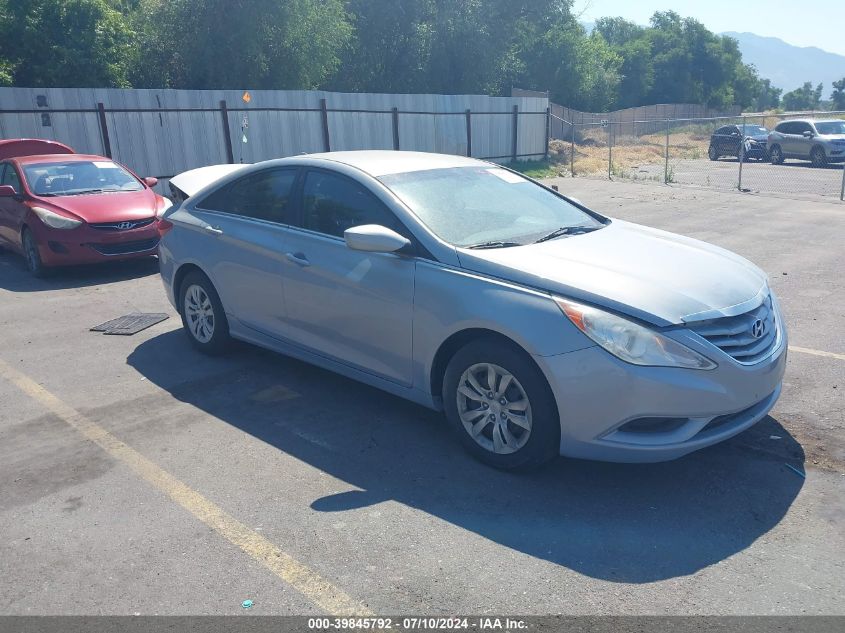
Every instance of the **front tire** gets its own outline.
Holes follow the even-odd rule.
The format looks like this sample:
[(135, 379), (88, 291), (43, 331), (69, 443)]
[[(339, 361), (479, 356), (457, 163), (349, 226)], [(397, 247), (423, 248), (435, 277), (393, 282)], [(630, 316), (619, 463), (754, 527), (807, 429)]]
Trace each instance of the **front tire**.
[(526, 353), (514, 345), (493, 337), (486, 337), (470, 342), (453, 356), (446, 369), (443, 386), (443, 400), (446, 415), (466, 450), (477, 459), (496, 468), (508, 470), (535, 467), (551, 460), (559, 454), (560, 434), (560, 420), (553, 394), (543, 374)]
[(816, 146), (811, 150), (810, 157), (812, 165), (819, 168), (827, 166), (828, 161), (825, 153), (822, 147)]
[(782, 164), (784, 162), (784, 158), (783, 153), (779, 145), (773, 145), (769, 151), (771, 164), (776, 165)]
[(718, 160), (720, 156), (718, 152), (715, 147), (711, 145), (708, 150), (708, 156), (711, 161), (716, 161)]
[(37, 278), (43, 278), (47, 276), (48, 272), (48, 268), (43, 264), (37, 242), (30, 229), (25, 227), (22, 233), (22, 247), (27, 268), (32, 275)]
[(210, 355), (219, 355), (226, 351), (231, 341), (229, 334), (228, 322), (220, 299), (211, 281), (202, 272), (194, 271), (187, 274), (181, 284), (179, 292), (179, 309), (184, 329), (192, 345), (201, 352)]

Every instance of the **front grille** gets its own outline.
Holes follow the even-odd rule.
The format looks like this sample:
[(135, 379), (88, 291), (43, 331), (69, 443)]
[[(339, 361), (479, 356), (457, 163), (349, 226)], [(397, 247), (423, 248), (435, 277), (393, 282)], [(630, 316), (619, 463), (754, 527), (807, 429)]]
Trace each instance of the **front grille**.
[[(770, 296), (757, 308), (741, 315), (693, 323), (687, 327), (741, 363), (746, 364), (753, 364), (766, 358), (777, 343), (779, 325)], [(759, 331), (761, 323), (763, 330), (759, 337), (754, 335)]]
[(93, 223), (88, 225), (95, 229), (107, 231), (122, 231), (140, 228), (150, 225), (156, 218), (145, 218), (147, 219), (104, 223)]
[(134, 253), (150, 250), (156, 247), (159, 241), (158, 238), (144, 240), (113, 243), (90, 244), (90, 246), (102, 255), (118, 255)]

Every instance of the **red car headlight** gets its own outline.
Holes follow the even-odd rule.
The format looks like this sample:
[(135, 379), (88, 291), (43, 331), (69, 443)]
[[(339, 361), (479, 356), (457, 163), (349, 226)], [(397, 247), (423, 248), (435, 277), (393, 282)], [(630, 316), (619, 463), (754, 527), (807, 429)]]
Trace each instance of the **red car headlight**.
[(65, 230), (75, 228), (84, 223), (80, 220), (60, 215), (41, 207), (33, 206), (32, 210), (44, 224), (52, 228)]

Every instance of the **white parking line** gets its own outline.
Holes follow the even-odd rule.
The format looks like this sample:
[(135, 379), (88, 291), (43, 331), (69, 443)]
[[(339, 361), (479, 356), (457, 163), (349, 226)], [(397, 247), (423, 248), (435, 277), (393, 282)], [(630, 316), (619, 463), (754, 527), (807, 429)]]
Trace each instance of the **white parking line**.
[(824, 351), (816, 350), (808, 348), (794, 346), (790, 345), (788, 349), (791, 351), (813, 355), (832, 358), (845, 361), (845, 354), (840, 354)]

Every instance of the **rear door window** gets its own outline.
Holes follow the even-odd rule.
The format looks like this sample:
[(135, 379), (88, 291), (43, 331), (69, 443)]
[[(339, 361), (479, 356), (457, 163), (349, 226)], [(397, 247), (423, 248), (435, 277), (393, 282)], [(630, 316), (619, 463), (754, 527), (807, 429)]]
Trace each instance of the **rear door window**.
[(210, 194), (197, 204), (197, 208), (232, 214), (249, 218), (287, 224), (291, 222), (294, 185), (299, 171), (294, 168), (261, 171), (242, 178)]

